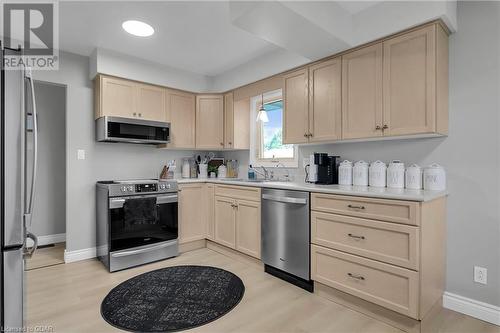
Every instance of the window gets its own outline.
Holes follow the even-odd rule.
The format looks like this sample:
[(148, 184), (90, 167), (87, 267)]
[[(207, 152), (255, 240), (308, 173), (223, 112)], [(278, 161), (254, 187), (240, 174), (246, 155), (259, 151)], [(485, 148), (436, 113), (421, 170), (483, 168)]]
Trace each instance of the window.
[[(288, 167), (298, 167), (296, 146), (289, 144), (283, 144), (282, 140), (283, 130), (283, 103), (281, 90), (267, 93), (263, 96), (256, 96), (252, 98), (251, 139), (251, 152), (250, 164), (257, 166), (275, 167), (279, 162)], [(264, 109), (269, 120), (268, 122), (256, 121), (257, 116), (262, 104), (262, 98), (264, 101)]]

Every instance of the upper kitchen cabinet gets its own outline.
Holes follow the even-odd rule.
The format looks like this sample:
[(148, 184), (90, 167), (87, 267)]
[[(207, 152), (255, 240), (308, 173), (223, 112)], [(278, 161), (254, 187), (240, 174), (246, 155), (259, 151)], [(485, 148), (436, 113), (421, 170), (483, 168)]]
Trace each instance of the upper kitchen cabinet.
[(392, 136), (417, 134), (434, 133), (447, 134), (448, 112), (448, 35), (439, 24), (433, 24), (387, 40), (383, 42), (384, 52), (383, 94), (384, 110), (383, 124), (384, 134)]
[(170, 122), (170, 143), (166, 146), (169, 148), (195, 149), (195, 121), (196, 117), (195, 104), (195, 95), (190, 93), (167, 89), (165, 95), (165, 104), (167, 121)]
[(342, 57), (342, 124), (343, 138), (347, 139), (376, 137), (383, 135), (382, 126), (383, 109), (382, 98), (382, 71), (383, 63), (382, 59), (383, 47), (381, 43), (363, 48), (347, 54)]
[(132, 118), (137, 116), (137, 104), (136, 83), (131, 81), (99, 75), (95, 79), (95, 119), (99, 118), (103, 116), (112, 116)]
[(165, 103), (164, 93), (165, 95), (165, 89), (160, 87), (144, 84), (136, 84), (137, 94), (137, 117), (142, 119), (151, 120), (162, 121), (166, 121), (166, 116), (164, 103)]
[(341, 140), (341, 76), (342, 70), (340, 58), (335, 58), (309, 67), (309, 129), (308, 136), (310, 142), (326, 141)]
[(222, 149), (224, 146), (224, 95), (196, 95), (196, 148), (203, 149)]
[(232, 92), (224, 95), (224, 149), (250, 149), (250, 143), (250, 103), (249, 99), (246, 99), (238, 101), (234, 101)]
[(287, 144), (296, 143), (307, 143), (309, 138), (308, 117), (308, 68), (305, 68), (283, 75), (283, 98), (284, 102), (283, 117), (283, 143)]
[(139, 83), (134, 81), (101, 75), (98, 75), (95, 80), (95, 115), (96, 119), (104, 116), (111, 116), (149, 120), (162, 121), (166, 121), (164, 99), (165, 89), (157, 86)]

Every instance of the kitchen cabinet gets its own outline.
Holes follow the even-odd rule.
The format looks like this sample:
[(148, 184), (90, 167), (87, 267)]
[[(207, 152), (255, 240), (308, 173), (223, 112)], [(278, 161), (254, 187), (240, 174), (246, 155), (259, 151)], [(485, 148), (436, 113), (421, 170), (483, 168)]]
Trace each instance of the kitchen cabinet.
[(137, 109), (136, 114), (138, 118), (147, 120), (166, 121), (165, 102), (165, 89), (156, 86), (143, 84), (136, 84), (137, 98)]
[(203, 183), (196, 184), (179, 184), (178, 201), (178, 219), (179, 239), (179, 243), (184, 243), (207, 238), (206, 237), (206, 218), (205, 211), (200, 208), (200, 203), (203, 203), (205, 199), (205, 188)]
[(236, 208), (236, 250), (254, 257), (259, 258), (261, 257), (261, 209), (260, 202), (254, 202), (242, 200), (237, 200), (235, 210)]
[(283, 99), (284, 103), (283, 116), (283, 144), (302, 143), (308, 143), (308, 71), (306, 67), (283, 76)]
[(342, 131), (344, 139), (379, 137), (383, 135), (382, 125), (383, 110), (382, 97), (382, 69), (383, 65), (382, 56), (383, 50), (382, 43), (378, 43), (355, 51), (342, 56)]
[(341, 105), (341, 83), (342, 65), (341, 58), (335, 58), (309, 67), (309, 142), (332, 141), (341, 139), (341, 118), (342, 114)]
[(447, 37), (440, 25), (431, 25), (390, 39), (383, 42), (384, 51), (384, 67), (383, 82), (384, 97), (383, 101), (384, 105), (383, 127), (385, 136), (391, 136), (441, 132), (446, 132), (446, 128), (440, 128), (442, 120), (437, 122), (437, 112), (444, 113), (439, 107), (447, 107), (447, 102), (442, 106), (438, 100), (447, 97), (447, 91), (438, 91), (436, 86), (441, 85), (447, 78), (440, 66), (448, 67), (447, 60)]
[(235, 208), (234, 210), (235, 202), (233, 199), (227, 197), (215, 196), (214, 202), (215, 202), (214, 214), (215, 224), (215, 230), (214, 241), (221, 244), (234, 249), (236, 246), (236, 237), (235, 232), (236, 228), (235, 221)]
[(95, 119), (99, 118), (103, 116), (111, 116), (159, 121), (166, 121), (165, 104), (165, 89), (157, 86), (140, 83), (133, 81), (102, 75), (98, 75), (95, 80)]
[(215, 206), (214, 189), (214, 185), (206, 182), (205, 187), (205, 197), (204, 199), (206, 216), (207, 220), (207, 238), (211, 240), (215, 240), (215, 223), (214, 210)]
[(224, 149), (249, 149), (250, 145), (250, 100), (246, 99), (234, 102), (233, 93), (231, 92), (224, 95)]
[(215, 209), (214, 218), (215, 232), (214, 241), (221, 244), (256, 258), (260, 259), (261, 255), (261, 216), (260, 189), (241, 186), (237, 186), (215, 185)]
[(222, 149), (224, 146), (224, 99), (223, 95), (196, 95), (196, 148), (205, 149)]
[(196, 115), (195, 106), (195, 95), (190, 93), (173, 90), (166, 90), (165, 99), (165, 104), (167, 121), (170, 122), (170, 143), (165, 147), (172, 148), (195, 148), (195, 119)]

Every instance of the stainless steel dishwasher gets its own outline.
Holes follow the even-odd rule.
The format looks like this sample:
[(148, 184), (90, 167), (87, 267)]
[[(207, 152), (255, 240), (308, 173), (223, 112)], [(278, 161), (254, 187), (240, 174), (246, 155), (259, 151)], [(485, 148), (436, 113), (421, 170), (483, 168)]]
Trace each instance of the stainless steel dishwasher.
[(312, 292), (313, 286), (310, 276), (310, 211), (309, 192), (274, 189), (262, 189), (262, 258), (265, 265), (265, 271), (307, 290)]

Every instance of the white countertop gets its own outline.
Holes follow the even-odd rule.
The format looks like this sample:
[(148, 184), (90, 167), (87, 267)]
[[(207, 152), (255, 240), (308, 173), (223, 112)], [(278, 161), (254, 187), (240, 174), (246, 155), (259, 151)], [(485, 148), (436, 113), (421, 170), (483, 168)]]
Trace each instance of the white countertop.
[(209, 183), (233, 185), (292, 190), (296, 190), (312, 192), (325, 193), (344, 195), (375, 198), (413, 201), (424, 202), (430, 201), (448, 195), (448, 191), (434, 191), (384, 188), (357, 186), (333, 185), (320, 185), (302, 182), (292, 181), (285, 182), (283, 181), (270, 181), (258, 182), (226, 178), (227, 179), (207, 178), (209, 179), (189, 178), (177, 179), (179, 184), (198, 183)]

